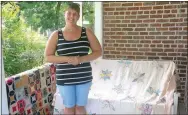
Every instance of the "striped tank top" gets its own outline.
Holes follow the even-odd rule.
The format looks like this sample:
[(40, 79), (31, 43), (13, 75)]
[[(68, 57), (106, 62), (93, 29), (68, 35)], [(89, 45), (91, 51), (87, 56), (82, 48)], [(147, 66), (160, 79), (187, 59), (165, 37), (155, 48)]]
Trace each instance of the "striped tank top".
[[(75, 66), (68, 63), (57, 63), (56, 66), (56, 83), (59, 85), (74, 85), (86, 83), (92, 81), (92, 70), (90, 62), (84, 62), (86, 63), (79, 64)], [(62, 30), (59, 30), (58, 33), (58, 40), (56, 50), (58, 55), (61, 56), (83, 56), (88, 55), (90, 46), (86, 33), (86, 28), (82, 27), (81, 35), (79, 39), (73, 41), (69, 41), (65, 40), (63, 34)]]

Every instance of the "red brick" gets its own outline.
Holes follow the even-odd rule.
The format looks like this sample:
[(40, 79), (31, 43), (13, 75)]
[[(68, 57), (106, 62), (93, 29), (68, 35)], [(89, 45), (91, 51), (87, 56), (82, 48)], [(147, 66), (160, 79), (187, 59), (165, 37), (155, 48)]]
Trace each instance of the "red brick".
[(130, 23), (130, 20), (122, 20), (122, 23)]
[(128, 49), (126, 48), (116, 48), (116, 50), (121, 51), (126, 51)]
[(166, 43), (164, 44), (169, 43), (174, 43), (174, 41), (172, 40), (163, 40), (162, 43)]
[(103, 3), (103, 7), (109, 7), (109, 4), (107, 3)]
[(141, 40), (140, 43), (151, 43), (151, 40)]
[(139, 43), (139, 40), (128, 40), (128, 43)]
[(161, 35), (161, 32), (149, 32), (149, 35)]
[(106, 44), (107, 43), (115, 43), (115, 40), (104, 40)]
[(187, 16), (187, 14), (177, 14), (177, 17), (181, 17), (186, 18)]
[(174, 26), (176, 25), (173, 23), (166, 23), (162, 24), (163, 27), (167, 27)]
[(177, 10), (171, 10), (171, 13), (177, 13)]
[(146, 19), (144, 18), (149, 19), (149, 15), (141, 15), (137, 16), (137, 19)]
[(115, 24), (105, 24), (105, 27), (115, 27)]
[(165, 5), (170, 3), (166, 1), (156, 1), (156, 5)]
[(104, 11), (115, 11), (115, 8), (104, 8)]
[(143, 11), (138, 11), (137, 10), (138, 14), (143, 14), (145, 12)]
[(157, 53), (158, 56), (167, 56), (167, 53)]
[(155, 22), (155, 19), (146, 19), (148, 20), (143, 20), (144, 23), (148, 23)]
[(187, 27), (183, 27), (183, 30), (188, 31), (188, 28)]
[(159, 48), (152, 48), (151, 51), (154, 52), (163, 52), (163, 49)]
[(119, 9), (117, 6), (116, 11), (126, 11), (126, 8), (120, 7)]
[(127, 43), (127, 40), (115, 40), (116, 42), (114, 43)]
[(114, 55), (115, 54), (120, 54), (120, 51), (110, 51), (110, 54)]
[(144, 55), (144, 53), (142, 52), (133, 52), (133, 55)]
[(154, 52), (145, 52), (145, 55), (148, 56), (156, 56), (156, 53)]
[(175, 35), (175, 32), (164, 32), (161, 34), (166, 35)]
[(150, 15), (150, 18), (162, 18), (162, 15)]
[(136, 19), (136, 16), (125, 16), (125, 19)]
[(138, 51), (138, 48), (127, 48), (127, 51)]
[(152, 10), (152, 7), (140, 7), (140, 10)]
[(169, 19), (156, 19), (156, 22), (169, 22)]
[(146, 28), (135, 28), (135, 31), (146, 31)]
[(113, 47), (104, 47), (105, 50), (115, 50), (115, 48)]
[(134, 3), (134, 6), (143, 6), (143, 3)]
[[(124, 15), (126, 13), (122, 12), (119, 12), (120, 15)], [(114, 13), (114, 15), (115, 15), (115, 14)]]
[(104, 17), (105, 21), (107, 19), (116, 19), (116, 16), (108, 16), (110, 15)]
[(137, 13), (137, 11), (133, 11), (132, 10), (131, 15), (136, 15)]
[(144, 11), (144, 14), (149, 14), (149, 11)]
[(173, 27), (168, 29), (171, 31), (182, 30), (182, 27)]
[(116, 35), (125, 35), (125, 32), (116, 32)]
[(123, 3), (122, 6), (133, 6), (133, 3)]
[(115, 58), (115, 55), (108, 55), (104, 54), (104, 58)]
[(163, 10), (159, 10), (158, 9), (157, 14), (159, 14), (163, 13)]
[(152, 43), (161, 43), (161, 40), (152, 40)]
[(160, 58), (155, 56), (151, 57), (149, 55), (148, 60), (156, 60)]
[(128, 32), (128, 35), (139, 35), (139, 32)]
[[(108, 15), (113, 15), (113, 12), (108, 12)], [(114, 16), (115, 17), (115, 16)], [(115, 18), (114, 19), (115, 19)]]
[(137, 56), (134, 58), (139, 59), (148, 59), (144, 56)]
[[(114, 15), (119, 15), (119, 12), (114, 12)], [(117, 10), (117, 9), (116, 8), (116, 10)]]
[(139, 48), (139, 51), (143, 51), (146, 52), (152, 50), (149, 48)]
[(158, 9), (163, 9), (163, 6), (153, 6), (153, 10)]
[(183, 20), (183, 18), (179, 18), (181, 19), (170, 19), (170, 22), (182, 22)]
[(121, 20), (111, 20), (111, 23), (121, 23)]
[(170, 10), (164, 10), (164, 13), (168, 13), (166, 14), (170, 13)]
[(112, 2), (110, 3), (110, 7), (120, 7), (121, 6), (121, 2), (114, 2), (116, 3)]
[(156, 14), (156, 11), (152, 11), (154, 10), (150, 11), (150, 14)]
[(148, 27), (149, 24), (137, 24), (137, 27)]
[(140, 35), (148, 35), (148, 32), (140, 32)]
[(156, 28), (157, 31), (168, 31), (168, 28)]
[(146, 6), (155, 5), (155, 4), (154, 0), (153, 2), (150, 2), (146, 1), (148, 2), (143, 2), (143, 5)]
[(173, 57), (161, 57), (161, 59), (166, 60), (173, 60)]
[(176, 17), (176, 14), (167, 14), (162, 16), (164, 17), (162, 18), (172, 18)]
[(124, 16), (116, 16), (116, 19), (120, 19), (120, 20), (124, 19)]
[(116, 24), (116, 27), (127, 27), (127, 24), (118, 24), (120, 23)]
[(168, 48), (164, 49), (164, 52), (174, 52), (174, 49), (166, 49)]
[(163, 7), (165, 8), (163, 9), (171, 9), (176, 8), (176, 5), (168, 5)]
[(142, 20), (131, 20), (131, 23), (142, 23)]
[(128, 7), (128, 10), (139, 10), (139, 7)]

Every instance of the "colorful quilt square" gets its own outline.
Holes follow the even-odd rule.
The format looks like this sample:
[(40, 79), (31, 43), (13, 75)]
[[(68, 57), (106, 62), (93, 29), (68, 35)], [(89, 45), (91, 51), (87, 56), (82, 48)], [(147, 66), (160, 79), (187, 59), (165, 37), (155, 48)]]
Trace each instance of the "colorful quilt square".
[(10, 105), (10, 113), (12, 114), (14, 114), (18, 113), (18, 108), (17, 103), (13, 103), (15, 104)]

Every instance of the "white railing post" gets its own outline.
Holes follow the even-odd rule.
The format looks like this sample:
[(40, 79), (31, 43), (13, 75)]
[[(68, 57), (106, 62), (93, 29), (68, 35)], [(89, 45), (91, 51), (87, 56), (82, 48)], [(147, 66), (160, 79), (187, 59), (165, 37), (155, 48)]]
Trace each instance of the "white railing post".
[(1, 100), (1, 106), (0, 113), (3, 115), (8, 115), (9, 113), (8, 108), (7, 95), (6, 90), (5, 77), (4, 68), (3, 59), (3, 55), (1, 58), (1, 63), (2, 61), (1, 66), (3, 68), (0, 68), (2, 71), (1, 75), (3, 76), (1, 76), (2, 78), (1, 84), (2, 82), (1, 87), (2, 85), (1, 90), (1, 95), (2, 93), (1, 97), (2, 95)]

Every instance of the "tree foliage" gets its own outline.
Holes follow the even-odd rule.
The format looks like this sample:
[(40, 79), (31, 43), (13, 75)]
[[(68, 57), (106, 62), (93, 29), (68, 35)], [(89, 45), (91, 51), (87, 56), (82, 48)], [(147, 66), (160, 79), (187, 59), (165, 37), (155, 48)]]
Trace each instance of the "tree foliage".
[(18, 17), (19, 9), (20, 11), (19, 6), (18, 6), (13, 2), (9, 2), (11, 3), (4, 4), (2, 8), (2, 12), (3, 24), (2, 32), (3, 48), (2, 46), (3, 52), (3, 58), (5, 67), (5, 72), (6, 76), (8, 76), (16, 74), (22, 72), (26, 70), (32, 69), (32, 68), (43, 64), (43, 56), (45, 41), (46, 38), (42, 36), (36, 32), (31, 30), (27, 25), (22, 17)]

